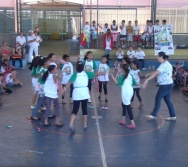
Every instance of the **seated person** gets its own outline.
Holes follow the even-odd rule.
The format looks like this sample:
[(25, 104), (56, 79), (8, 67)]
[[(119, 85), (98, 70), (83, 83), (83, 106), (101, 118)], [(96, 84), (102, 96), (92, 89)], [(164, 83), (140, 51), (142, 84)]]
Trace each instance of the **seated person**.
[(15, 68), (15, 61), (18, 60), (20, 64), (20, 68), (22, 69), (23, 65), (22, 64), (22, 60), (21, 49), (19, 47), (18, 43), (16, 43), (12, 53), (12, 64)]
[(23, 85), (16, 77), (16, 71), (17, 70), (13, 69), (12, 68), (11, 73), (7, 74), (6, 77), (6, 86), (10, 87), (15, 86), (23, 86)]
[(11, 50), (8, 46), (6, 41), (3, 41), (3, 43), (2, 47), (0, 51), (0, 56), (2, 59), (3, 62), (5, 58), (6, 59), (9, 61), (11, 53)]
[(184, 73), (184, 79), (185, 77), (184, 83), (184, 87), (182, 89), (182, 93), (188, 95), (188, 72), (186, 70)]
[(4, 75), (5, 74), (0, 73), (0, 94), (5, 94), (12, 93), (12, 90), (11, 89), (6, 87), (6, 86), (3, 82), (4, 77), (3, 79)]
[(10, 73), (12, 68), (14, 67), (10, 66), (9, 67), (9, 63), (7, 59), (4, 59), (1, 67), (0, 72), (4, 74)]

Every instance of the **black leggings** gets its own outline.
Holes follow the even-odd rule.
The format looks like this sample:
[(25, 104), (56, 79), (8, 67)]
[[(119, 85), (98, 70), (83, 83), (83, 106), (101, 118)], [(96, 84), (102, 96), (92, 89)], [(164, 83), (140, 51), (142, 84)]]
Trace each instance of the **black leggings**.
[(103, 85), (104, 94), (107, 95), (107, 81), (98, 81), (99, 85), (99, 90), (100, 94), (102, 91), (102, 87)]
[(140, 88), (134, 88), (133, 91), (134, 91), (133, 96), (131, 100), (132, 103), (134, 100), (134, 96), (136, 91), (136, 95), (140, 103), (142, 101), (141, 97), (139, 93), (140, 92)]
[[(70, 98), (72, 98), (73, 88), (73, 84), (71, 84), (70, 87)], [(63, 84), (63, 88), (67, 85)], [(62, 95), (62, 99), (64, 99), (64, 95)]]
[(88, 85), (89, 91), (91, 91), (92, 83), (92, 79), (89, 79), (88, 81)]
[(133, 120), (133, 115), (131, 107), (131, 105), (124, 105), (122, 102), (122, 108), (123, 110), (122, 115), (125, 116), (126, 116), (126, 112), (127, 110), (130, 120)]
[(87, 107), (88, 99), (84, 99), (86, 100), (74, 100), (73, 103), (73, 109), (72, 114), (73, 114), (77, 115), (78, 111), (79, 111), (80, 103), (82, 103), (82, 109), (83, 115), (87, 115)]

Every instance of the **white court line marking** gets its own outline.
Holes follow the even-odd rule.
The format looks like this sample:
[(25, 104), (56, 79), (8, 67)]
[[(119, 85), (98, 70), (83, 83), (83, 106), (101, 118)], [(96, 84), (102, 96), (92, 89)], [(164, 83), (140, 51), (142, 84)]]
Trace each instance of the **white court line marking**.
[[(101, 153), (102, 159), (103, 167), (107, 167), (106, 158), (104, 149), (102, 137), (101, 132), (99, 121), (99, 119), (96, 107), (95, 106), (94, 111), (96, 119), (96, 123), (98, 135), (99, 142)], [(96, 106), (95, 98), (94, 97), (94, 92), (92, 88), (92, 97), (93, 105)]]

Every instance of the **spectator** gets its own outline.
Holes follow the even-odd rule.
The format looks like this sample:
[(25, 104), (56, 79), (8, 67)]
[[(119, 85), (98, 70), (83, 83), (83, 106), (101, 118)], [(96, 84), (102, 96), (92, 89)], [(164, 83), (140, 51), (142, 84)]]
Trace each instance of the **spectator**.
[(131, 46), (130, 45), (128, 52), (127, 50), (127, 55), (130, 60), (133, 61), (135, 57), (135, 52)]
[(18, 60), (20, 64), (20, 69), (22, 69), (23, 65), (22, 66), (22, 61), (21, 48), (20, 50), (19, 45), (20, 44), (16, 43), (14, 49), (13, 48), (12, 59), (12, 64), (15, 68), (15, 61)]
[(105, 55), (108, 59), (109, 61), (110, 57), (110, 51), (111, 51), (113, 47), (113, 43), (112, 36), (110, 29), (108, 29), (106, 33), (104, 35), (104, 43)]
[(114, 41), (114, 45), (113, 45), (115, 49), (116, 47), (117, 38), (118, 30), (118, 25), (117, 27), (116, 22), (117, 21), (113, 20), (113, 24), (111, 25), (112, 39), (113, 43)]
[(10, 73), (6, 75), (6, 86), (10, 87), (15, 86), (23, 86), (23, 85), (16, 77), (16, 70), (14, 69), (12, 69)]
[(140, 65), (138, 66), (142, 68), (139, 69), (145, 70), (144, 65), (144, 60), (146, 56), (145, 55), (144, 50), (143, 52), (140, 46), (138, 46), (137, 53), (136, 51), (135, 57), (138, 61), (139, 65), (141, 62), (141, 67)]
[(108, 24), (109, 23), (105, 23), (104, 26), (105, 27), (103, 27), (98, 24), (98, 25), (102, 30), (104, 34), (108, 31), (106, 30), (109, 29)]
[(31, 31), (30, 29), (29, 34), (27, 38), (27, 41), (30, 48), (29, 49), (28, 63), (30, 64), (32, 62), (33, 56), (33, 51), (34, 51), (36, 56), (38, 56), (38, 47), (36, 41), (36, 37), (34, 35), (32, 29)]
[(147, 31), (146, 42), (146, 48), (149, 48), (149, 44), (150, 44), (150, 48), (153, 48), (153, 44), (154, 34), (154, 28), (152, 24), (152, 22), (150, 19), (149, 24)]
[(40, 44), (42, 41), (41, 37), (39, 36), (37, 31), (35, 31), (34, 34), (36, 38), (36, 44), (38, 48), (38, 52), (39, 52), (39, 48)]
[(90, 29), (91, 29), (91, 34), (92, 44), (92, 48), (95, 49), (96, 47), (97, 37), (97, 33), (98, 29), (96, 25), (96, 23), (97, 22), (93, 21)]
[(128, 26), (126, 27), (127, 31), (127, 37), (128, 47), (132, 46), (133, 36), (133, 28), (132, 23), (130, 20), (128, 23)]
[(125, 20), (122, 20), (120, 27), (119, 27), (121, 31), (120, 34), (120, 39), (121, 47), (124, 48), (125, 48), (126, 38), (126, 29)]
[(8, 63), (11, 55), (11, 50), (8, 46), (6, 41), (2, 41), (4, 42), (1, 44), (3, 44), (1, 49), (0, 52), (0, 56), (1, 58), (0, 63), (0, 67), (1, 65), (5, 58), (6, 59), (8, 60)]
[(136, 46), (137, 48), (140, 40), (140, 34), (139, 36), (140, 31), (140, 27), (138, 26), (138, 22), (139, 21), (135, 20), (135, 26), (134, 24), (133, 29), (134, 41), (136, 44)]
[(23, 36), (23, 32), (20, 32), (18, 36), (16, 38), (16, 42), (19, 46), (21, 50), (21, 54), (22, 58), (25, 58), (25, 52), (26, 42), (26, 38)]

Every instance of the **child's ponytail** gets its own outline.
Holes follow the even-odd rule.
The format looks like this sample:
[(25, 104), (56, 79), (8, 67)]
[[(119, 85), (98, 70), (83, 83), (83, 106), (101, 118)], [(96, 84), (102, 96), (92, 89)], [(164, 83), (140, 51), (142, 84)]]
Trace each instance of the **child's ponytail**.
[(48, 77), (49, 73), (53, 71), (56, 66), (55, 65), (51, 65), (47, 68), (49, 69), (44, 73), (42, 77), (42, 81), (44, 81), (45, 82)]
[(124, 64), (122, 67), (123, 71), (124, 69), (125, 75), (124, 80), (128, 77), (129, 71), (129, 65), (128, 64)]

